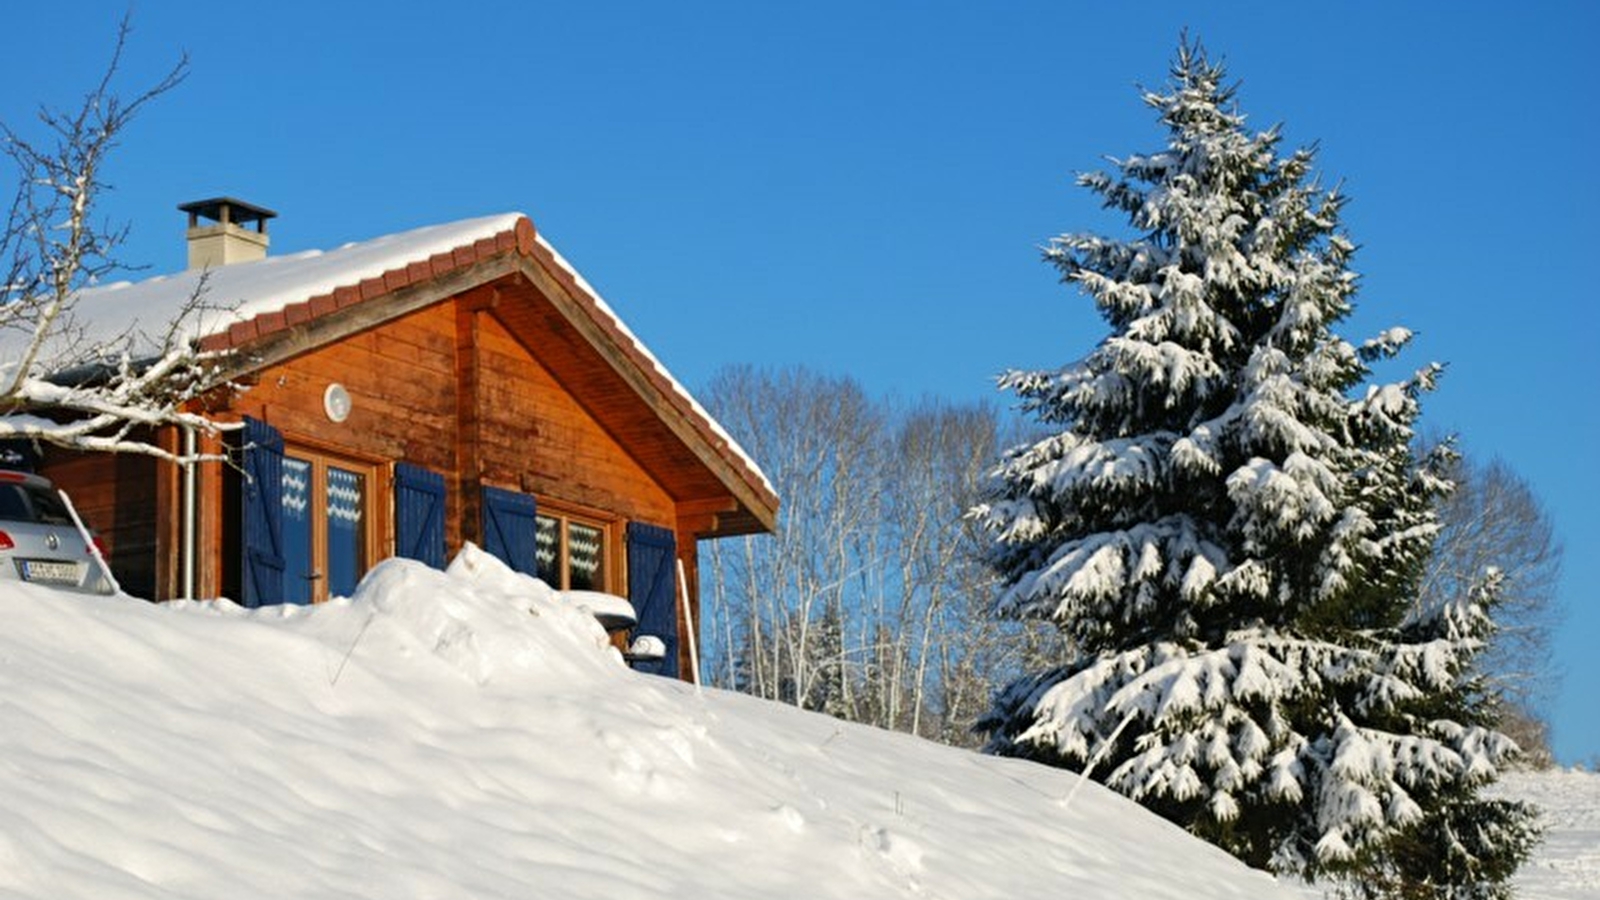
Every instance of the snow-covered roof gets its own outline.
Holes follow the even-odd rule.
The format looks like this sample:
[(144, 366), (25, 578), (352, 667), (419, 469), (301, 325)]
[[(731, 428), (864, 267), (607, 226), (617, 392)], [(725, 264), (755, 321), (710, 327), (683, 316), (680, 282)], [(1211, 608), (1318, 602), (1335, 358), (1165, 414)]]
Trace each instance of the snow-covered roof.
[[(754, 486), (775, 501), (774, 486), (750, 456), (625, 325), (599, 293), (536, 230), (524, 214), (512, 212), (429, 226), (345, 245), (331, 250), (313, 250), (203, 270), (191, 270), (132, 283), (122, 282), (90, 288), (80, 293), (73, 312), (82, 337), (94, 342), (113, 342), (128, 333), (159, 338), (204, 286), (203, 310), (183, 322), (183, 334), (207, 351), (223, 351), (345, 307), (425, 281), (510, 250), (554, 266), (576, 292), (579, 305), (596, 318), (655, 385)], [(135, 353), (147, 342), (135, 339)]]
[(505, 213), (416, 229), (341, 246), (331, 250), (312, 250), (202, 270), (189, 270), (132, 283), (121, 282), (88, 289), (79, 296), (74, 312), (90, 339), (109, 341), (132, 331), (158, 335), (177, 317), (205, 280), (205, 311), (186, 323), (187, 336), (196, 339), (227, 332), (230, 328), (321, 295), (332, 295), (338, 288), (356, 285), (412, 263), (515, 230), (520, 213)]

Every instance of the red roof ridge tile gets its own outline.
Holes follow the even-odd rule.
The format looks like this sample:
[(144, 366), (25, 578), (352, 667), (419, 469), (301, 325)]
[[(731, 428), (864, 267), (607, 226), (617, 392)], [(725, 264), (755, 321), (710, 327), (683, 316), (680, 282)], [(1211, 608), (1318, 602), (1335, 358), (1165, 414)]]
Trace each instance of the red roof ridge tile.
[(267, 312), (229, 325), (226, 330), (201, 337), (198, 342), (202, 352), (220, 352), (230, 350), (294, 326), (304, 324), (340, 309), (373, 300), (412, 285), (439, 278), (453, 271), (513, 250), (526, 256), (534, 245), (536, 232), (530, 219), (522, 214), (513, 227), (407, 263), (353, 283), (342, 285), (276, 311)]

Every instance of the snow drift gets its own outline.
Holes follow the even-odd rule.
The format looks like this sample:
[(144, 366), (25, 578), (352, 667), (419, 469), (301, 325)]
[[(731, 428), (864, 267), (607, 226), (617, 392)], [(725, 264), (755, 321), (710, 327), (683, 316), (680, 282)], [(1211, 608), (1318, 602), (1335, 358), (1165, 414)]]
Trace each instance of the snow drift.
[(1091, 783), (1064, 806), (1075, 776), (1023, 762), (984, 757), (783, 707), (629, 672), (586, 610), (471, 547), (444, 573), (399, 559), (377, 565), (352, 597), (313, 607), (244, 609), (226, 601), (149, 604), (126, 597), (99, 600), (20, 585), (0, 593), (0, 888), (5, 898), (660, 897), (792, 898), (1081, 896), (1161, 898), (1297, 896), (1294, 892)]

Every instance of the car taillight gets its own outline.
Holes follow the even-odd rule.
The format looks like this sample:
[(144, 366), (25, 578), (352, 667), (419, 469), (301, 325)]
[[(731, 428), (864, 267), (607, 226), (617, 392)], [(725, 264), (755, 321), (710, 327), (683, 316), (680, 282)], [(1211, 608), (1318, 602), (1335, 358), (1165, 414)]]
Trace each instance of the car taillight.
[(13, 549), (15, 544), (11, 537), (4, 531), (0, 529), (0, 551)]
[(100, 536), (96, 535), (91, 538), (95, 549), (103, 559), (109, 559), (109, 551)]

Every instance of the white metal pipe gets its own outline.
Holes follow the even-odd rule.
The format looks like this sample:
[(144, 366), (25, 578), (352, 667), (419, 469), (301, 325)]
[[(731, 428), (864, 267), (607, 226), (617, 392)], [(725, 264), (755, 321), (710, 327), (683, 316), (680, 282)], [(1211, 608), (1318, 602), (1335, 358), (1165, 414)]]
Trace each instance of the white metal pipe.
[(195, 597), (195, 520), (195, 508), (198, 502), (195, 492), (195, 453), (197, 449), (195, 442), (195, 429), (184, 425), (184, 511), (184, 537), (182, 541), (182, 574), (182, 585), (184, 597)]

